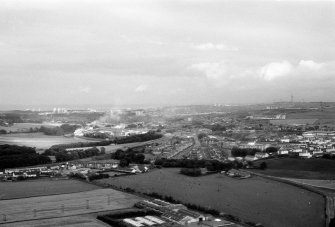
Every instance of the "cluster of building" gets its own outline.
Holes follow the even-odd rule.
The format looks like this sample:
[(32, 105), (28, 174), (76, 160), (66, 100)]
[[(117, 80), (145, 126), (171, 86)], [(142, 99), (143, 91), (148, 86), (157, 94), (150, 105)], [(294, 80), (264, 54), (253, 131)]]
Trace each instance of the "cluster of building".
[(63, 163), (51, 166), (31, 167), (11, 169), (6, 169), (2, 172), (0, 172), (0, 180), (5, 181), (11, 181), (27, 179), (42, 177), (65, 177), (70, 176), (76, 174), (81, 174), (84, 178), (92, 174), (96, 174), (111, 171), (111, 172), (129, 174), (134, 174), (143, 173), (149, 171), (149, 165), (130, 164), (129, 167), (119, 167), (119, 162), (116, 160), (114, 161), (104, 160), (101, 161), (80, 161), (67, 163)]
[(309, 158), (315, 156), (313, 157), (317, 157), (321, 156), (326, 153), (331, 154), (335, 154), (335, 131), (307, 131), (302, 134), (302, 136), (286, 137), (281, 139), (281, 147), (278, 152), (278, 154), (282, 155), (295, 154), (301, 157)]
[(161, 200), (155, 199), (153, 200), (144, 200), (139, 202), (135, 204), (135, 208), (136, 207), (149, 210), (154, 211), (159, 215), (153, 217), (151, 216), (146, 216), (142, 218), (137, 217), (124, 219), (123, 221), (129, 225), (129, 227), (155, 226), (164, 226), (173, 224), (179, 226), (190, 226), (195, 227), (201, 225), (211, 227), (226, 226), (237, 227), (241, 226), (225, 220), (215, 219), (211, 216), (205, 216), (205, 215), (188, 209), (182, 204), (174, 204)]
[[(141, 134), (146, 134), (149, 130), (148, 128), (144, 127), (128, 128), (126, 124), (111, 125), (107, 124), (89, 124), (88, 126), (81, 128), (77, 129), (74, 133), (74, 137), (75, 136), (81, 137), (86, 136), (90, 137), (95, 136), (104, 135), (105, 137), (126, 136)], [(138, 125), (143, 125), (139, 123), (138, 123)]]

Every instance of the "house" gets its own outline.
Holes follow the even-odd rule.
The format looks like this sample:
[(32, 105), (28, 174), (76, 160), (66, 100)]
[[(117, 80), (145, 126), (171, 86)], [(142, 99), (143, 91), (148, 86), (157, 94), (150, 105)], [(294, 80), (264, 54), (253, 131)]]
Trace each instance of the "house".
[(304, 153), (299, 153), (299, 157), (304, 158), (310, 158), (313, 156), (308, 152), (302, 152)]
[(268, 158), (269, 156), (269, 154), (267, 153), (257, 152), (255, 155), (255, 156), (257, 159)]
[(247, 161), (253, 161), (257, 160), (257, 157), (250, 155), (246, 155), (248, 156), (245, 156), (244, 160)]

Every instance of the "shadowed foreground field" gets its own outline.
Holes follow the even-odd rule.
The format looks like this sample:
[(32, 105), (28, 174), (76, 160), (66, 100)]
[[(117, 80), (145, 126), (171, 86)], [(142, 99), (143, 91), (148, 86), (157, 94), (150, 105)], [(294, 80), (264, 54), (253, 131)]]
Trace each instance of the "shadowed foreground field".
[(71, 193), (87, 191), (93, 190), (102, 188), (97, 186), (76, 180), (54, 180), (46, 179), (40, 180), (41, 179), (37, 180), (26, 181), (12, 182), (0, 182), (0, 199), (8, 199), (23, 198), (27, 197), (47, 195), (58, 194)]
[[(90, 191), (67, 194), (54, 195), (8, 200), (0, 200), (1, 211), (0, 212), (1, 216), (6, 215), (6, 222), (2, 217), (0, 220), (0, 224), (16, 221), (24, 221), (45, 218), (50, 218), (91, 213), (109, 210), (122, 209), (131, 207), (141, 199), (136, 196), (111, 189), (99, 189)], [(24, 223), (18, 223), (14, 226), (24, 226)]]
[(313, 227), (324, 226), (325, 220), (324, 210), (325, 204), (324, 200), (322, 196), (297, 187), (259, 177), (253, 177), (249, 179), (241, 180), (228, 177), (221, 174), (217, 174), (194, 178), (178, 174), (179, 169), (159, 169), (146, 174), (98, 180), (98, 182), (112, 185), (124, 188), (128, 187), (141, 192), (146, 193), (155, 192), (166, 196), (170, 196), (185, 203), (189, 203), (216, 209), (223, 212), (237, 216), (246, 221), (250, 221), (255, 223), (260, 222), (265, 226), (270, 227)]

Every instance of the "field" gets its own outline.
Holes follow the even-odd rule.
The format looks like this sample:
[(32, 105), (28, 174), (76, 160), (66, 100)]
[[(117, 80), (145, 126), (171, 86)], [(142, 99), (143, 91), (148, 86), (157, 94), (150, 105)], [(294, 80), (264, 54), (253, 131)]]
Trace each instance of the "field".
[(128, 187), (138, 191), (146, 193), (155, 192), (166, 196), (170, 196), (185, 203), (189, 203), (219, 210), (239, 217), (246, 221), (250, 221), (256, 223), (261, 222), (264, 226), (271, 227), (309, 227), (324, 226), (325, 221), (324, 212), (325, 203), (322, 196), (293, 186), (275, 181), (269, 180), (257, 176), (243, 180), (228, 177), (222, 174), (217, 174), (194, 178), (178, 174), (179, 169), (159, 169), (146, 174), (98, 180), (98, 182), (125, 188)]
[(90, 215), (87, 214), (83, 215), (79, 215), (64, 217), (54, 218), (42, 219), (27, 221), (17, 222), (9, 224), (4, 224), (0, 226), (5, 227), (14, 227), (18, 226), (33, 227), (49, 227), (53, 226), (54, 227), (58, 226), (67, 227), (109, 227), (111, 226), (97, 219), (96, 220), (96, 215)]
[(42, 149), (47, 149), (53, 145), (60, 144), (73, 143), (82, 142), (95, 141), (91, 139), (87, 140), (83, 138), (72, 137), (56, 136), (49, 136), (45, 135), (42, 133), (19, 133), (17, 134), (12, 134), (0, 135), (0, 144), (12, 144), (16, 145), (25, 146), (36, 147), (38, 152), (42, 152), (44, 150)]
[(2, 129), (7, 131), (8, 132), (28, 132), (30, 128), (36, 129), (34, 128), (40, 128), (41, 126), (50, 127), (54, 127), (62, 125), (59, 123), (50, 123), (46, 122), (44, 123), (15, 123), (11, 126), (7, 127), (3, 126), (0, 126), (0, 130)]
[(293, 178), (307, 179), (330, 180), (335, 179), (335, 161), (326, 159), (309, 159), (287, 158), (281, 158), (279, 159), (274, 159), (262, 160), (254, 163), (256, 163), (264, 161), (267, 163), (267, 169), (263, 171), (259, 170), (252, 170), (264, 174), (278, 177)]
[(100, 189), (100, 187), (80, 181), (76, 180), (58, 180), (42, 179), (37, 180), (26, 181), (12, 182), (0, 182), (0, 199), (9, 199), (31, 197), (36, 196), (51, 195), (56, 194), (71, 193), (87, 191), (98, 189)]
[[(43, 218), (50, 218), (74, 215), (87, 214), (89, 213), (109, 210), (122, 209), (132, 207), (140, 198), (133, 195), (110, 189), (99, 189), (90, 191), (67, 194), (53, 195), (18, 199), (8, 200), (0, 200), (1, 214), (6, 216), (6, 221), (3, 220), (3, 216), (0, 220), (0, 224), (5, 222), (24, 221)], [(25, 223), (15, 223), (14, 226), (21, 226)], [(59, 222), (58, 224), (55, 226), (59, 226)]]

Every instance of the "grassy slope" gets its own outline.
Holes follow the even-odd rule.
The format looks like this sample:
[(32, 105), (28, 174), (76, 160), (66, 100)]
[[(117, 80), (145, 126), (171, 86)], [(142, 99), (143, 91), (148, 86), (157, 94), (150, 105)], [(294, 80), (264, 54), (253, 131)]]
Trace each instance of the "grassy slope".
[(307, 179), (335, 179), (335, 160), (319, 159), (309, 159), (287, 158), (283, 158), (279, 159), (260, 160), (256, 162), (256, 166), (259, 162), (266, 161), (268, 169), (264, 171), (259, 172), (269, 175), (280, 177), (304, 178)]
[(296, 226), (294, 227), (323, 226), (324, 222), (324, 199), (320, 195), (286, 184), (257, 177), (243, 180), (234, 179), (221, 174), (217, 174), (194, 178), (178, 174), (179, 169), (161, 169), (145, 174), (132, 176), (104, 179), (98, 181), (116, 186), (120, 186), (124, 188), (129, 187), (142, 192), (155, 192), (163, 195), (170, 196), (185, 203), (190, 203), (212, 208), (237, 216), (247, 221), (260, 222), (269, 227)]
[(27, 197), (49, 195), (54, 194), (58, 194), (79, 192), (88, 191), (98, 189), (100, 189), (100, 187), (90, 184), (76, 180), (51, 180), (47, 179), (45, 180), (37, 180), (14, 182), (0, 182), (0, 200), (3, 199), (24, 198)]

